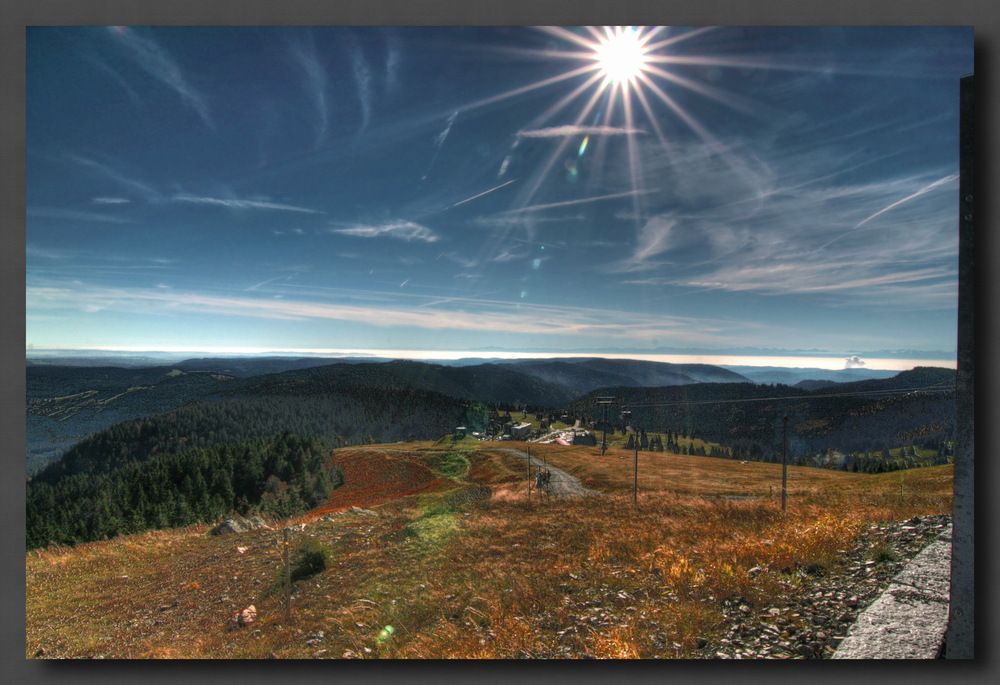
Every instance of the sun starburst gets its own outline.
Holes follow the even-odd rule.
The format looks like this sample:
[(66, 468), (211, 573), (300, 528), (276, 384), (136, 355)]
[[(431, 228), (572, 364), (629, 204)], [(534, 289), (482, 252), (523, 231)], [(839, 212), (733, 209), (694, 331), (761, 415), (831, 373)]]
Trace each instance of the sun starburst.
[(631, 86), (635, 81), (647, 68), (649, 57), (644, 41), (638, 31), (633, 27), (605, 27), (606, 34), (594, 48), (594, 58), (606, 83)]

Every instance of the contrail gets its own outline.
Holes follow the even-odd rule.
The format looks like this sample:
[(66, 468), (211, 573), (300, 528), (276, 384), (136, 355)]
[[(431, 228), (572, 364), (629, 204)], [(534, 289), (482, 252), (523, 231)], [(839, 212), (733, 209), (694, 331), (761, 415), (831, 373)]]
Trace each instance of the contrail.
[(434, 153), (428, 165), (426, 173), (422, 176), (422, 180), (425, 180), (430, 172), (447, 137), (459, 113), (457, 110), (448, 118), (445, 129), (435, 137), (435, 148)]
[(488, 190), (466, 199), (449, 206), (446, 209), (452, 208), (470, 201), (492, 192), (512, 183), (517, 180), (516, 178), (502, 184)]
[(858, 228), (872, 219), (904, 203), (921, 195), (942, 184), (958, 179), (959, 174), (951, 174), (928, 185), (914, 193), (889, 205), (881, 210), (875, 213), (858, 223), (854, 228)]
[(608, 199), (612, 199), (652, 193), (658, 191), (650, 190), (634, 190), (624, 192), (592, 197), (540, 205), (529, 206), (505, 211), (500, 213), (500, 215), (506, 215), (548, 209), (558, 207), (568, 206), (586, 203)]

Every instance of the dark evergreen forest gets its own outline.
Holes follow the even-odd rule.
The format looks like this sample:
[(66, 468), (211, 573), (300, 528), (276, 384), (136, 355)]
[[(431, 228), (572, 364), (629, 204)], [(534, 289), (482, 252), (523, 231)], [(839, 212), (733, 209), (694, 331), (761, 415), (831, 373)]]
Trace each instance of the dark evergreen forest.
[(27, 538), (29, 548), (55, 543), (68, 544), (111, 537), (123, 533), (209, 521), (233, 511), (283, 517), (303, 512), (321, 503), (330, 490), (343, 482), (338, 469), (323, 465), (331, 447), (369, 442), (435, 438), (453, 429), (464, 415), (464, 402), (433, 392), (412, 390), (405, 393), (369, 388), (362, 392), (330, 392), (293, 396), (294, 388), (271, 386), (266, 394), (196, 402), (156, 416), (124, 421), (82, 440), (27, 482)]
[(110, 538), (121, 534), (207, 522), (233, 512), (283, 518), (301, 513), (323, 502), (332, 490), (343, 483), (343, 473), (329, 462), (331, 448), (318, 439), (298, 437), (286, 432), (271, 438), (256, 438), (231, 445), (217, 444), (207, 447), (166, 448), (144, 459), (116, 459), (113, 464), (93, 464), (69, 474), (48, 470), (28, 483), (26, 514), (28, 550), (54, 543), (69, 544)]
[[(789, 463), (874, 473), (910, 467), (929, 461), (916, 458), (914, 446), (935, 453), (929, 463), (947, 463), (954, 438), (955, 414), (954, 370), (919, 368), (902, 373), (891, 379), (842, 384), (814, 391), (778, 384), (723, 383), (653, 388), (606, 388), (578, 401), (573, 409), (599, 418), (596, 395), (614, 396), (617, 410), (628, 409), (631, 426), (642, 431), (667, 435), (666, 449), (677, 451), (672, 435), (694, 436), (725, 447), (707, 455), (743, 460), (780, 461), (784, 442), (783, 418), (788, 416), (788, 453)], [(833, 461), (824, 460), (824, 455), (834, 451), (847, 456)], [(622, 422), (612, 411), (607, 417), (612, 427)]]

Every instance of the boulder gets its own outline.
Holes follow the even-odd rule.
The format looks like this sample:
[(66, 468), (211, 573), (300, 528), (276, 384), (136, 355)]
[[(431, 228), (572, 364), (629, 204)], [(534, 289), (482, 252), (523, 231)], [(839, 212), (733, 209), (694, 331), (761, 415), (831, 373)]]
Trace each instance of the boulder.
[(353, 506), (349, 508), (347, 513), (355, 514), (359, 514), (371, 516), (378, 516), (377, 512), (369, 509), (364, 509), (357, 506)]
[(236, 517), (230, 517), (215, 527), (210, 531), (212, 535), (236, 534), (258, 529), (270, 529), (260, 516), (253, 516), (248, 518)]

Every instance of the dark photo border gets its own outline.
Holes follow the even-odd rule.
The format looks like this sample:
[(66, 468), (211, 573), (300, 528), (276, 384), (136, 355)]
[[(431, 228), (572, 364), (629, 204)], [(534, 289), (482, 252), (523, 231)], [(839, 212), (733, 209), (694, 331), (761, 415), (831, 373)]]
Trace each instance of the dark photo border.
[[(6, 0), (0, 21), (0, 73), (2, 77), (2, 168), (3, 228), (0, 249), (0, 303), (4, 324), (0, 327), (2, 408), (0, 426), (4, 462), (2, 538), (3, 550), (1, 671), (6, 682), (145, 683), (175, 682), (250, 683), (308, 679), (413, 682), (466, 682), (489, 683), (519, 680), (557, 685), (601, 683), (612, 677), (638, 682), (835, 681), (856, 677), (906, 685), (945, 678), (968, 682), (986, 681), (993, 669), (991, 624), (996, 611), (992, 579), (997, 498), (989, 493), (995, 481), (992, 388), (997, 366), (989, 354), (996, 332), (994, 312), (997, 308), (996, 244), (991, 234), (991, 193), (996, 177), (997, 76), (995, 43), (1000, 14), (994, 0), (604, 0), (155, 0)], [(935, 25), (974, 26), (977, 77), (975, 167), (976, 284), (975, 341), (979, 377), (975, 411), (980, 423), (975, 470), (978, 483), (976, 577), (980, 579), (976, 604), (976, 660), (927, 665), (893, 662), (837, 662), (840, 666), (822, 666), (816, 662), (770, 662), (560, 663), (323, 662), (267, 663), (231, 662), (61, 662), (24, 659), (24, 554), (25, 336), (25, 27), (32, 25), (115, 25), (469, 25), (627, 24), (718, 25)]]

